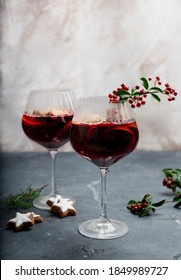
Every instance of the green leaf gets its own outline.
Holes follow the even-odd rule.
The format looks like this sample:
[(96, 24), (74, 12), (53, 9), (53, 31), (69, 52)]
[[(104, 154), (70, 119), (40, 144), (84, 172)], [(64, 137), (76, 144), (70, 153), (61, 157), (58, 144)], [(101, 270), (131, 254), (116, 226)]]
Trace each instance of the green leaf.
[(175, 183), (171, 188), (173, 192), (175, 192), (177, 187)]
[(181, 174), (179, 172), (177, 175), (177, 178), (175, 178), (176, 182), (175, 182), (177, 186), (177, 187), (181, 188)]
[(154, 207), (151, 206), (150, 209), (153, 213), (154, 212), (156, 211)]
[(146, 199), (152, 196), (149, 194), (145, 194), (144, 197), (144, 199)]
[(162, 170), (163, 172), (167, 177), (170, 176), (172, 177), (174, 175), (181, 177), (181, 170), (180, 169), (176, 169), (166, 168)]
[(166, 177), (172, 177), (173, 173), (173, 169), (169, 168), (166, 168), (161, 171), (165, 174)]
[(151, 93), (151, 94), (155, 101), (160, 102), (161, 100), (159, 96), (153, 93)]
[(181, 203), (181, 197), (177, 196), (176, 195), (173, 199), (174, 202), (179, 202), (180, 201)]
[(127, 206), (131, 206), (129, 205), (134, 204), (137, 202), (134, 200), (130, 200), (127, 204)]
[(145, 196), (144, 194), (143, 200), (144, 202), (144, 200), (149, 203), (151, 203), (151, 198), (150, 194), (146, 194)]
[(135, 90), (134, 86), (132, 89), (131, 87), (131, 94), (133, 94)]
[(135, 92), (131, 95), (134, 96), (140, 95), (142, 94), (138, 91)]
[(147, 91), (149, 87), (149, 85), (148, 80), (145, 78), (144, 77), (140, 78), (141, 81), (143, 86)]
[(122, 90), (118, 90), (116, 95), (119, 96), (120, 96), (124, 99), (126, 99), (130, 97), (130, 93), (128, 91)]
[(154, 90), (155, 90), (161, 93), (163, 93), (162, 89), (158, 87), (153, 87), (149, 89), (151, 90), (149, 91)]
[(148, 210), (148, 207), (144, 209), (140, 212), (139, 217), (142, 217), (147, 216), (150, 210), (149, 208)]
[(163, 205), (165, 203), (165, 199), (158, 202), (154, 203), (151, 204), (155, 207), (159, 207)]
[(175, 207), (173, 208), (177, 208), (181, 206), (181, 201), (179, 202), (173, 206)]

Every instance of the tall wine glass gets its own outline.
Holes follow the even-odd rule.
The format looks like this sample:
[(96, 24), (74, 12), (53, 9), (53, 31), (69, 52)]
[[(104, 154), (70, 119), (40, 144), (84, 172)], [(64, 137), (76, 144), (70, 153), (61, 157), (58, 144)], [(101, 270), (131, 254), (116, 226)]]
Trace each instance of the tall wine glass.
[(82, 223), (79, 227), (79, 232), (83, 235), (91, 238), (102, 239), (111, 239), (123, 236), (129, 231), (127, 225), (122, 222), (115, 220), (110, 220), (107, 215), (106, 206), (106, 177), (109, 167), (125, 156), (126, 156), (134, 150), (138, 141), (138, 129), (130, 107), (127, 102), (121, 103), (109, 103), (108, 97), (91, 97), (81, 99), (78, 106), (72, 121), (70, 136), (70, 141), (75, 151), (83, 157), (99, 167), (101, 175), (101, 212), (99, 218)]
[(60, 147), (69, 141), (70, 132), (70, 128), (73, 116), (75, 109), (74, 100), (74, 96), (70, 90), (52, 89), (48, 89), (44, 90), (35, 90), (31, 92), (29, 96), (28, 102), (22, 117), (22, 126), (25, 134), (32, 140), (49, 150), (52, 160), (52, 189), (49, 195), (42, 196), (38, 198), (33, 201), (33, 205), (38, 208), (46, 210), (50, 208), (46, 203), (47, 199), (51, 197), (56, 197), (58, 194), (56, 185), (55, 174), (55, 163), (57, 151), (59, 147)]

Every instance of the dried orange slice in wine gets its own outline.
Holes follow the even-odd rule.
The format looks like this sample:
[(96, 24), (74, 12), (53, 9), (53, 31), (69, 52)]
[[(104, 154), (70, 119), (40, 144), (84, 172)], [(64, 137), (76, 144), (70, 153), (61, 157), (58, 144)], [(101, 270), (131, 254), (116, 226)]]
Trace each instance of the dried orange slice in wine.
[(36, 117), (25, 115), (23, 115), (22, 120), (23, 124), (27, 125), (28, 126), (34, 126), (32, 127), (41, 126), (42, 124), (42, 117)]
[(111, 150), (116, 150), (118, 149), (125, 150), (129, 149), (129, 145), (130, 147), (134, 141), (135, 137), (134, 133), (132, 130), (131, 131), (127, 125), (115, 125), (115, 126), (108, 128), (100, 135), (100, 141), (99, 141), (106, 149)]

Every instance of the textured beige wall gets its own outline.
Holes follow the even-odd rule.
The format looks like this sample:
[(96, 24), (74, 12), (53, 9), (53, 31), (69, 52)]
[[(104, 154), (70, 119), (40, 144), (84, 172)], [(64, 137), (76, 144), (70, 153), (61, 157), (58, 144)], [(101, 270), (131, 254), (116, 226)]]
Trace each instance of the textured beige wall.
[[(38, 88), (53, 87), (71, 87), (79, 98), (86, 95), (107, 94), (123, 82), (131, 86), (138, 82), (139, 77), (160, 75), (164, 81), (172, 83), (179, 93), (181, 82), (181, 0), (175, 0), (62, 0), (0, 0), (1, 15), (1, 108), (0, 113), (1, 151), (21, 151), (45, 150), (27, 139), (21, 128), (21, 116), (30, 90)], [(181, 97), (179, 96), (176, 102), (170, 103), (155, 104), (150, 100), (146, 107), (134, 110), (140, 129), (140, 136), (139, 149), (163, 150), (181, 149), (181, 127), (180, 123), (181, 117)], [(67, 145), (62, 149), (70, 151), (71, 146)]]

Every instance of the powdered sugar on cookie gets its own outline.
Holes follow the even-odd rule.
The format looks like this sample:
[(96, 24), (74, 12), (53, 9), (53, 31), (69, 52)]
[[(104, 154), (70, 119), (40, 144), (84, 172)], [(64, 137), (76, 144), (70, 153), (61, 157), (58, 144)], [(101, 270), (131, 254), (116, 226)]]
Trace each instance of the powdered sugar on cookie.
[(64, 199), (59, 195), (55, 196), (57, 197), (48, 198), (50, 199), (47, 202), (47, 203), (51, 208), (51, 212), (55, 213), (61, 218), (63, 218), (67, 216), (74, 216), (76, 215), (76, 211), (74, 207), (73, 208), (74, 202), (69, 199), (68, 198)]
[(34, 221), (32, 213), (30, 212), (24, 214), (17, 212), (16, 215), (16, 217), (8, 221), (7, 225), (8, 227), (13, 229), (18, 232), (34, 225)]
[(11, 219), (7, 222), (7, 226), (11, 229), (13, 229), (17, 232), (19, 232), (33, 226), (35, 223), (39, 223), (43, 221), (43, 219), (40, 215), (36, 214), (33, 212), (23, 213), (17, 212), (15, 218)]
[(51, 197), (47, 200), (46, 204), (50, 206), (50, 207), (55, 203), (57, 203), (63, 198), (59, 195), (54, 196), (56, 197)]
[(34, 222), (35, 223), (39, 223), (43, 222), (43, 218), (38, 214), (36, 214), (33, 212), (31, 212), (33, 216)]

